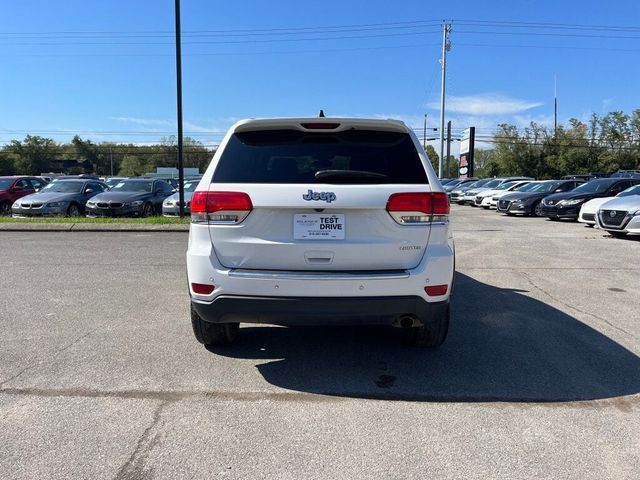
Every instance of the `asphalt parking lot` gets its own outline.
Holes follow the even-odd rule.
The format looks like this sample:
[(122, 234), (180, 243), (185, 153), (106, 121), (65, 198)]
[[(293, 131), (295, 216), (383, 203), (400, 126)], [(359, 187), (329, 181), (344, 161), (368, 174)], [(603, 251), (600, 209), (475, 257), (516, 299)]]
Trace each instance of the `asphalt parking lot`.
[(457, 279), (449, 339), (438, 352), (401, 347), (397, 330), (385, 329), (242, 327), (240, 344), (208, 351), (194, 341), (189, 320), (185, 272), (186, 233), (0, 232), (0, 318), (0, 479), (49, 478), (285, 478), (557, 478), (637, 478), (640, 461), (640, 240), (616, 239), (574, 223), (556, 223), (537, 218), (509, 218), (473, 208), (453, 206), (452, 217), (457, 248)]

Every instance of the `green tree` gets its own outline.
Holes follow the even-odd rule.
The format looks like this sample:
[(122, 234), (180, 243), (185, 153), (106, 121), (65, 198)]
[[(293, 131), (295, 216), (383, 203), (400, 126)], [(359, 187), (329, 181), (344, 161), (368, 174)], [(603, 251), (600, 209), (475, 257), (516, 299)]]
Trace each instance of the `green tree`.
[(474, 176), (494, 176), (497, 166), (495, 160), (495, 151), (492, 149), (486, 149), (474, 148)]
[(93, 165), (95, 173), (104, 174), (110, 174), (110, 157), (108, 149), (100, 145), (95, 144), (89, 140), (82, 140), (79, 135), (75, 135), (71, 142), (74, 152), (74, 157), (89, 161)]
[(133, 155), (125, 155), (120, 164), (120, 168), (118, 171), (118, 175), (123, 176), (137, 176), (141, 175), (145, 173), (143, 164), (137, 156)]
[(426, 147), (425, 151), (427, 156), (431, 162), (432, 165), (436, 173), (438, 172), (439, 156), (436, 152), (434, 147), (430, 144), (429, 143)]
[(1, 151), (0, 154), (0, 175), (10, 175), (15, 173), (14, 161), (9, 152)]
[[(450, 178), (458, 178), (459, 174), (459, 172), (458, 168), (459, 164), (458, 159), (456, 159), (453, 155), (449, 155), (449, 170), (450, 171), (446, 172), (446, 168), (443, 165), (443, 177)], [(445, 160), (445, 164), (446, 166), (446, 162)]]
[[(207, 149), (201, 142), (186, 136), (183, 140), (183, 159), (185, 167), (197, 168), (203, 173), (215, 152)], [(150, 159), (153, 163), (154, 169), (158, 166), (168, 166), (177, 167), (177, 139), (174, 135), (167, 137), (162, 137), (159, 148), (159, 152)]]
[(37, 175), (50, 170), (50, 161), (55, 159), (60, 152), (60, 148), (54, 140), (38, 136), (27, 135), (23, 141), (12, 140), (8, 147), (8, 151), (15, 155), (14, 163), (17, 171), (22, 174)]

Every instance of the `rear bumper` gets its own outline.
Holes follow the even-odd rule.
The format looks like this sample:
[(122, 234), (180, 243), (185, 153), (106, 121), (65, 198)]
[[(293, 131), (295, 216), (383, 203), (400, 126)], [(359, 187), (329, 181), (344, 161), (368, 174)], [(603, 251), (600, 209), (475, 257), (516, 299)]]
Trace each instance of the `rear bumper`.
[(407, 314), (414, 317), (424, 324), (435, 322), (444, 315), (449, 304), (449, 300), (438, 302), (428, 302), (417, 296), (378, 297), (266, 297), (223, 295), (208, 303), (192, 299), (192, 305), (202, 319), (211, 323), (258, 323), (290, 326), (333, 325), (399, 325), (399, 319)]

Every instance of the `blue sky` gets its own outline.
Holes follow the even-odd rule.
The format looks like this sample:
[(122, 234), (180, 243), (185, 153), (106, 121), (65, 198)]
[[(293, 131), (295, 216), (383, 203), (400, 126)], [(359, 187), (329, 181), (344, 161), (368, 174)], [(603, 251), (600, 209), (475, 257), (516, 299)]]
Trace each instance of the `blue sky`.
[[(532, 120), (552, 123), (554, 74), (557, 78), (560, 121), (616, 109), (629, 111), (640, 106), (638, 85), (640, 46), (640, 2), (629, 0), (610, 2), (580, 1), (438, 2), (381, 0), (302, 2), (289, 0), (228, 2), (182, 0), (184, 111), (186, 134), (213, 145), (237, 118), (315, 115), (321, 107), (329, 114), (402, 118), (413, 127), (421, 127), (426, 112), (430, 128), (437, 126), (440, 79), (439, 57), (442, 19), (453, 19), (452, 48), (449, 56), (447, 118), (452, 121), (456, 132), (472, 124), (488, 134), (502, 121), (522, 126)], [(5, 4), (0, 19), (0, 58), (3, 66), (0, 78), (0, 143), (32, 133), (67, 141), (76, 132), (89, 139), (149, 143), (175, 131), (175, 75), (172, 0), (48, 1), (24, 0)], [(525, 28), (521, 25), (471, 24), (477, 22), (527, 22), (618, 27), (613, 29), (555, 28), (544, 26)]]

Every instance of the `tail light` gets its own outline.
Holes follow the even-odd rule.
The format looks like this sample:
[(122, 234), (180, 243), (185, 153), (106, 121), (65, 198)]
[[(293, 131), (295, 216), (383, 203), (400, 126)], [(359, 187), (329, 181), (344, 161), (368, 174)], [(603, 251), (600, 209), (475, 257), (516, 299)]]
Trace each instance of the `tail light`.
[(446, 193), (442, 192), (410, 192), (408, 193), (396, 193), (391, 195), (388, 200), (386, 208), (389, 213), (397, 223), (404, 225), (416, 225), (437, 222), (447, 222), (449, 214), (449, 201)]
[(446, 294), (448, 290), (448, 285), (444, 284), (445, 285), (438, 285), (428, 286), (424, 288), (424, 289), (428, 296), (441, 296)]
[(317, 130), (332, 130), (337, 128), (341, 125), (338, 123), (314, 122), (316, 123), (301, 123), (301, 126), (306, 129)]
[(193, 292), (197, 294), (208, 295), (212, 293), (214, 291), (215, 287), (214, 285), (197, 283), (191, 283), (192, 288)]
[(253, 208), (251, 200), (248, 194), (241, 192), (211, 191), (197, 191), (193, 193), (191, 201), (191, 221), (195, 223), (218, 224), (237, 224), (242, 222), (249, 214)]

